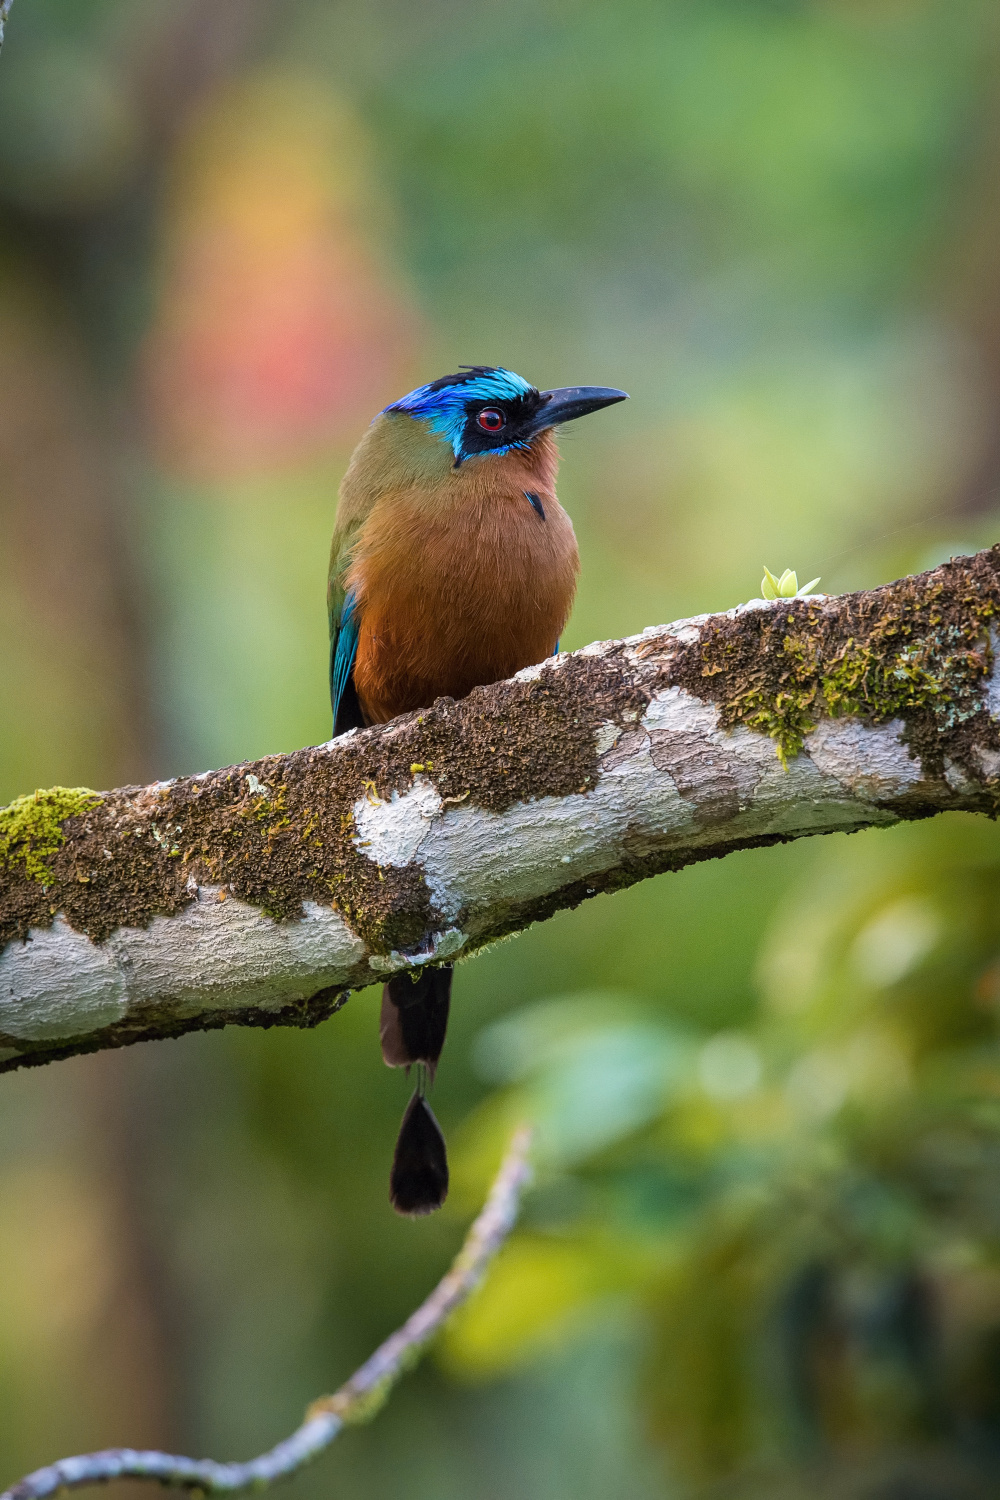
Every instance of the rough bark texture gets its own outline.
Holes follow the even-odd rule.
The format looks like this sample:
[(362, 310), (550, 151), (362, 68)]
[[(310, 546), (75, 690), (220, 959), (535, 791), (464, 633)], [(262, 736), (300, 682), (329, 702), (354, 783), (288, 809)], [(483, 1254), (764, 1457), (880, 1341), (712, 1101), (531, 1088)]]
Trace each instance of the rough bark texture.
[(330, 1015), (351, 991), (401, 968), (458, 957), (595, 894), (736, 849), (959, 809), (995, 815), (1000, 793), (1000, 695), (990, 630), (1000, 602), (1000, 547), (872, 591), (839, 597), (752, 603), (726, 613), (649, 629), (630, 640), (596, 644), (469, 695), (325, 745), (193, 777), (100, 794), (59, 788), (17, 800), (0, 818), (0, 1069), (226, 1023), (312, 1025)]

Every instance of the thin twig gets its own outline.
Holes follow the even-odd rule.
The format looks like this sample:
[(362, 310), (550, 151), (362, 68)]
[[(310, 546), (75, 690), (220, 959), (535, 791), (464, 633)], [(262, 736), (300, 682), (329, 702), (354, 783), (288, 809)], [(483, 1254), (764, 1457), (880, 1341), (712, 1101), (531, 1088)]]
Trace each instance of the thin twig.
[(0, 0), (0, 49), (2, 49), (4, 37), (4, 27), (9, 15), (13, 0)]
[(434, 1291), (400, 1329), (393, 1333), (334, 1395), (321, 1398), (310, 1407), (302, 1427), (267, 1453), (244, 1463), (224, 1463), (173, 1456), (156, 1451), (114, 1449), (64, 1459), (32, 1473), (1, 1495), (0, 1500), (40, 1500), (62, 1490), (124, 1477), (153, 1479), (165, 1486), (197, 1490), (207, 1494), (230, 1494), (252, 1487), (258, 1490), (295, 1473), (329, 1446), (345, 1425), (368, 1420), (380, 1407), (401, 1374), (415, 1363), (421, 1352), (449, 1316), (472, 1293), (515, 1223), (522, 1191), (531, 1175), (527, 1160), (531, 1133), (524, 1127), (515, 1134), (484, 1207), (473, 1224), (455, 1262)]

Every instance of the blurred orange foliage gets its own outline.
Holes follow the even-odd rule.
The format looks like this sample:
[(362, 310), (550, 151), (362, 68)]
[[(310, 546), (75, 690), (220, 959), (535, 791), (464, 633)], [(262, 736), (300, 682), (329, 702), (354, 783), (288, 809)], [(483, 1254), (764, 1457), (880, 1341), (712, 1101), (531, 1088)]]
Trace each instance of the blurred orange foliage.
[(157, 311), (146, 348), (149, 403), (158, 446), (168, 469), (189, 478), (220, 478), (295, 465), (350, 436), (407, 384), (420, 325), (405, 288), (380, 257), (377, 198), (364, 134), (349, 110), (329, 91), (301, 74), (254, 74), (212, 97), (206, 109), (196, 115), (179, 149), (167, 205), (166, 244)]

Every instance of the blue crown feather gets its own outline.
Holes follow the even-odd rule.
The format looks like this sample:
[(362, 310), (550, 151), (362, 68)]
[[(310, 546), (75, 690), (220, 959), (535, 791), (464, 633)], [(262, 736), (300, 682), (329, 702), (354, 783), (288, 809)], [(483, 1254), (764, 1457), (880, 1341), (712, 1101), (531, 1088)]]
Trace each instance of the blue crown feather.
[[(467, 419), (467, 407), (470, 402), (482, 402), (515, 400), (533, 393), (535, 388), (514, 372), (498, 367), (471, 366), (459, 373), (441, 378), (419, 387), (384, 409), (386, 413), (403, 412), (416, 419), (425, 421), (432, 431), (444, 437), (451, 444), (456, 460), (461, 457), (463, 435)], [(495, 455), (526, 446), (524, 442), (517, 442), (489, 450)]]

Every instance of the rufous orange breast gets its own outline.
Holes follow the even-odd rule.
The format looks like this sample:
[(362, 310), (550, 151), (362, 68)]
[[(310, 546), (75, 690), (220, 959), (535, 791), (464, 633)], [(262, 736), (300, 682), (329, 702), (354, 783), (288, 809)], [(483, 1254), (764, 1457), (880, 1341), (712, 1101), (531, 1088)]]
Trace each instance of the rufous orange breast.
[(502, 680), (552, 654), (571, 610), (579, 564), (573, 525), (554, 494), (555, 444), (550, 433), (543, 433), (527, 452), (513, 452), (460, 476), (430, 507), (419, 487), (383, 494), (360, 532), (347, 582), (356, 597), (360, 625), (354, 680), (361, 708), (368, 723), (384, 722), (402, 712), (430, 705), (438, 696), (464, 697), (474, 686)]

